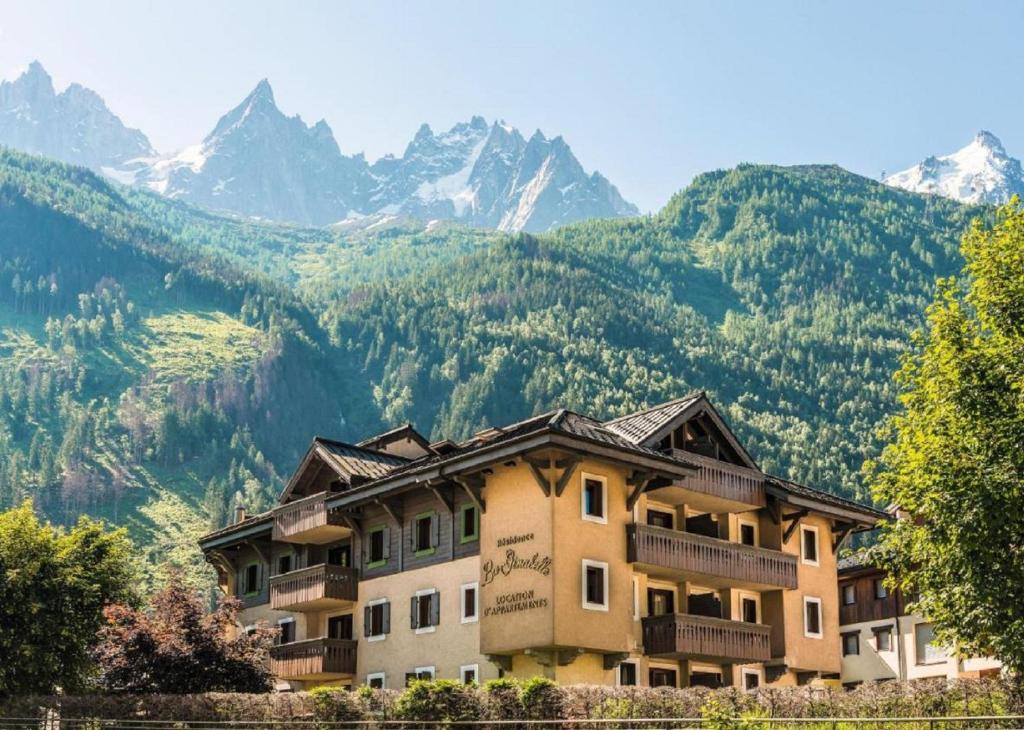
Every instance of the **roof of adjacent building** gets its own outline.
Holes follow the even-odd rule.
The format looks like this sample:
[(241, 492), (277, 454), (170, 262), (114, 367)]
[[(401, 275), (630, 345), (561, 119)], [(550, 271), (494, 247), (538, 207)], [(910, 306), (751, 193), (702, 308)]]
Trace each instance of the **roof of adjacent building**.
[(767, 484), (773, 485), (792, 495), (798, 496), (832, 505), (836, 507), (868, 513), (878, 519), (889, 519), (890, 515), (886, 512), (850, 499), (794, 482), (770, 475), (766, 475)]

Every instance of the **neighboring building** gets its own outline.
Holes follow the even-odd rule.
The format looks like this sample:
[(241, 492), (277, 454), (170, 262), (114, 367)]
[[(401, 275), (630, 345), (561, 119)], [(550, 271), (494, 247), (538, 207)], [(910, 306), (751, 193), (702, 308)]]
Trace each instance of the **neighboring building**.
[(836, 551), (850, 533), (873, 527), (885, 514), (851, 501), (763, 474), (702, 392), (606, 423), (562, 409), (502, 428), (488, 428), (463, 443), (429, 443), (408, 425), (355, 445), (316, 438), (272, 510), (205, 536), (200, 543), (227, 593), (242, 598), (246, 625), (262, 620), (281, 626), (281, 643), (271, 653), (274, 674), (295, 689), (326, 683), (402, 687), (412, 676), (469, 680), (543, 675), (564, 683), (634, 684), (655, 686), (801, 684), (819, 678), (838, 679), (840, 668)]
[(919, 615), (909, 613), (906, 609), (907, 600), (898, 589), (889, 591), (884, 584), (885, 572), (864, 562), (862, 552), (839, 560), (840, 637), (842, 658), (841, 681), (846, 686), (854, 686), (865, 681), (910, 680), (937, 677), (954, 678), (974, 678), (999, 674), (1002, 664), (992, 659), (962, 659), (935, 642), (932, 625)]

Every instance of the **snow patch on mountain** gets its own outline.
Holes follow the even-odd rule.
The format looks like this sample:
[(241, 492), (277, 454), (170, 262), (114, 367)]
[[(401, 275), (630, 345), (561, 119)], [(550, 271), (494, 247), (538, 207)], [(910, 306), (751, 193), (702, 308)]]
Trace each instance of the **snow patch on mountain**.
[(885, 184), (914, 192), (940, 195), (967, 203), (977, 204), (981, 203), (996, 204), (1005, 203), (1013, 194), (1024, 194), (1024, 172), (1020, 161), (1008, 155), (999, 139), (990, 132), (980, 131), (970, 143), (956, 152), (938, 157), (932, 156), (915, 166), (885, 178)]

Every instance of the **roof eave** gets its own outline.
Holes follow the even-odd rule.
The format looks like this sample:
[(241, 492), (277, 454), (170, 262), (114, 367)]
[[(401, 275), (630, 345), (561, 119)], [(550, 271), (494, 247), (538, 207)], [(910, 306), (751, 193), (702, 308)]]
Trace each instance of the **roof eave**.
[(858, 532), (875, 528), (880, 520), (886, 519), (873, 508), (866, 507), (855, 509), (852, 505), (848, 507), (841, 506), (795, 494), (781, 487), (775, 486), (769, 483), (765, 487), (767, 494), (794, 506), (803, 508), (832, 517), (843, 519), (853, 523), (858, 526), (853, 530)]

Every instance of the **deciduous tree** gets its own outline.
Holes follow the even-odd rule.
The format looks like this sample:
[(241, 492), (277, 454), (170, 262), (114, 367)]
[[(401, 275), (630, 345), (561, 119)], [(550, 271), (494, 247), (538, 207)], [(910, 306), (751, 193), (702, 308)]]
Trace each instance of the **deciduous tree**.
[(110, 691), (153, 692), (177, 694), (218, 691), (223, 692), (263, 692), (272, 688), (272, 679), (267, 664), (269, 649), (278, 630), (260, 626), (251, 633), (235, 629), (240, 602), (233, 598), (223, 600), (215, 611), (207, 613), (199, 593), (186, 586), (180, 575), (171, 575), (165, 587), (153, 595), (145, 608), (137, 609), (127, 605), (113, 605), (106, 610), (106, 619), (95, 654), (100, 671), (99, 684)]
[(114, 601), (126, 602), (132, 599), (133, 572), (130, 557), (131, 547), (124, 530), (108, 531), (103, 524), (83, 518), (71, 530), (63, 530), (39, 521), (27, 501), (20, 507), (0, 514), (0, 694), (51, 693), (58, 687), (72, 692), (87, 684), (91, 668), (90, 651), (102, 623), (104, 607)]
[(867, 467), (876, 495), (910, 513), (914, 519), (900, 520), (886, 529), (880, 548), (896, 582), (907, 592), (919, 592), (918, 610), (934, 622), (938, 639), (966, 654), (995, 656), (1019, 678), (1024, 676), (1024, 439), (1024, 209), (1016, 199), (1002, 209), (991, 227), (976, 223), (963, 240), (964, 269), (961, 277), (941, 280), (923, 332), (916, 335), (914, 352), (905, 357), (897, 378), (901, 391), (902, 412), (891, 420), (890, 441), (878, 465)]

